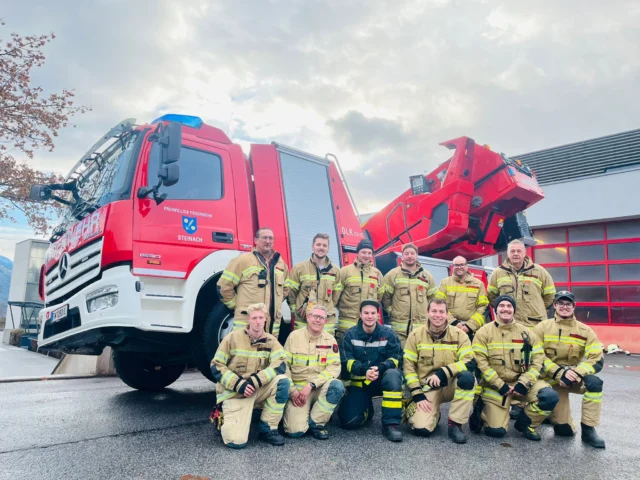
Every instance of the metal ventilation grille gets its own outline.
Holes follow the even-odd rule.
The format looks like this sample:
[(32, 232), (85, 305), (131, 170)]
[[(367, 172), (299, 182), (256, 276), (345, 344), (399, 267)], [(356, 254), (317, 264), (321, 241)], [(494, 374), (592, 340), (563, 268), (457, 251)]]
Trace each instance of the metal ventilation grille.
[(511, 158), (520, 159), (536, 173), (539, 184), (543, 185), (571, 180), (614, 171), (619, 168), (634, 165), (640, 165), (640, 129), (630, 131), (575, 143), (520, 155), (511, 156)]

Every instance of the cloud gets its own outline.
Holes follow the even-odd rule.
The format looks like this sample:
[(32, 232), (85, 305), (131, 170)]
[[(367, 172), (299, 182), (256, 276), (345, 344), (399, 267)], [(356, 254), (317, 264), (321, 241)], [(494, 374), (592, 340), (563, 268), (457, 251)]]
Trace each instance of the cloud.
[(3, 256), (13, 260), (15, 253), (15, 245), (20, 242), (33, 238), (43, 238), (35, 236), (30, 228), (22, 226), (15, 226), (11, 227), (7, 226), (0, 226), (0, 256)]
[(361, 112), (355, 111), (350, 111), (345, 115), (337, 119), (330, 119), (327, 123), (330, 128), (340, 147), (364, 153), (369, 153), (375, 150), (385, 150), (402, 145), (407, 141), (407, 136), (400, 122), (381, 118), (367, 118)]
[(437, 143), (465, 135), (508, 154), (516, 154), (638, 127), (640, 60), (638, 56), (640, 5), (628, 0), (612, 3), (584, 0), (578, 9), (569, 2), (535, 2), (473, 1), (461, 8), (456, 2), (415, 0), (390, 3), (384, 0), (289, 2), (275, 0), (236, 2), (107, 1), (95, 2), (67, 1), (63, 9), (58, 2), (38, 1), (3, 4), (3, 16), (8, 28), (24, 34), (54, 31), (58, 38), (46, 48), (47, 64), (33, 78), (48, 90), (75, 87), (78, 103), (92, 105), (93, 112), (73, 119), (78, 127), (61, 132), (54, 153), (38, 152), (34, 164), (63, 172), (69, 169), (94, 141), (123, 118), (134, 117), (143, 122), (166, 112), (193, 114), (224, 130), (247, 150), (250, 143), (281, 142), (321, 156), (330, 151), (339, 157), (361, 212), (379, 208), (408, 187), (408, 175), (430, 170), (450, 154)]

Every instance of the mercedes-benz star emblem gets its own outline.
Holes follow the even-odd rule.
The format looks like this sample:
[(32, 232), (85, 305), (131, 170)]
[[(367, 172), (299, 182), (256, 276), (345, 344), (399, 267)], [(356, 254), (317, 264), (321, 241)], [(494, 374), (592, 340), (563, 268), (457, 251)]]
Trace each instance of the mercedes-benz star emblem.
[(65, 252), (60, 259), (59, 264), (59, 279), (64, 280), (68, 273), (70, 269), (70, 258), (69, 253)]

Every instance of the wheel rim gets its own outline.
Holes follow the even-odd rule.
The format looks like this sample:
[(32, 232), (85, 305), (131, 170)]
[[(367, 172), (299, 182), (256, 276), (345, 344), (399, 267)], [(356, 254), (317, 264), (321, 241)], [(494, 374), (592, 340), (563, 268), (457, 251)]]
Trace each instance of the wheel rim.
[(218, 332), (218, 345), (222, 340), (222, 339), (233, 331), (234, 319), (232, 314), (228, 314), (221, 323), (220, 328)]

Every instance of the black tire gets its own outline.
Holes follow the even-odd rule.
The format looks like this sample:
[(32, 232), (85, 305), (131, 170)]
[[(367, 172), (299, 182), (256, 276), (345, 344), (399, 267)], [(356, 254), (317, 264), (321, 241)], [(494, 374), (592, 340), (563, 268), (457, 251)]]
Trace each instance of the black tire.
[(205, 377), (214, 382), (210, 367), (211, 362), (222, 339), (227, 334), (231, 331), (233, 324), (233, 314), (223, 303), (218, 303), (211, 309), (199, 330), (193, 332), (192, 343), (192, 349), (194, 361), (197, 367)]
[(118, 375), (123, 382), (132, 388), (144, 391), (159, 391), (175, 382), (182, 374), (186, 368), (186, 364), (166, 365), (150, 360), (148, 356), (137, 352), (119, 351), (113, 351), (113, 359), (115, 368)]

